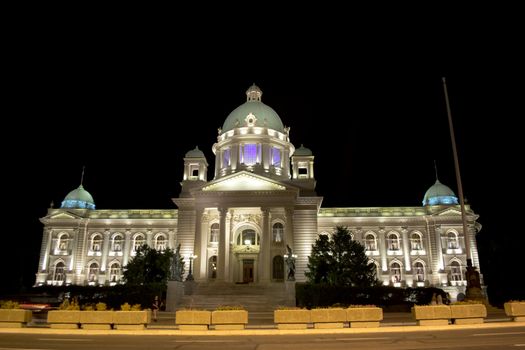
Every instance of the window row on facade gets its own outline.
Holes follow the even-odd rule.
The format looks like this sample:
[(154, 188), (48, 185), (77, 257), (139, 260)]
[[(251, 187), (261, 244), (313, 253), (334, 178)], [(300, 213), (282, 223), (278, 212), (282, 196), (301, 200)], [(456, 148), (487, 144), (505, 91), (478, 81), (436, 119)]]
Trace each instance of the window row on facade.
[[(402, 240), (401, 236), (398, 232), (392, 231), (386, 235), (386, 249), (389, 251), (402, 251)], [(451, 250), (461, 249), (460, 239), (459, 235), (456, 231), (450, 230), (443, 239), (444, 248)], [(381, 239), (377, 237), (376, 233), (370, 232), (366, 232), (362, 241), (366, 251), (370, 251), (371, 252), (379, 250), (379, 243)], [(412, 251), (425, 251), (425, 246), (422, 233), (415, 231), (417, 232), (412, 232), (409, 238), (409, 249)], [(325, 231), (320, 234), (330, 234)]]

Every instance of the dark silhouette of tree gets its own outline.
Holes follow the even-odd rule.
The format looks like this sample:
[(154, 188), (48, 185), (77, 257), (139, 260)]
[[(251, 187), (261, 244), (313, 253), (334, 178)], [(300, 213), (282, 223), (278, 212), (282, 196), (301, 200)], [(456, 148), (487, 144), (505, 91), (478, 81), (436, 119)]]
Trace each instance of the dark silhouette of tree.
[(125, 283), (132, 285), (143, 285), (154, 284), (167, 286), (167, 282), (170, 272), (170, 268), (171, 262), (174, 257), (174, 252), (170, 249), (168, 249), (161, 251), (156, 250), (146, 245), (143, 245), (137, 250), (136, 255), (125, 267), (123, 275)]
[(309, 271), (305, 273), (309, 283), (325, 283), (329, 285), (340, 286), (356, 286), (360, 287), (373, 286), (377, 285), (376, 268), (374, 264), (369, 262), (369, 258), (366, 256), (364, 246), (358, 242), (353, 240), (349, 231), (346, 227), (338, 226), (331, 237), (327, 235), (320, 235), (312, 247), (312, 252), (309, 258), (308, 267)]

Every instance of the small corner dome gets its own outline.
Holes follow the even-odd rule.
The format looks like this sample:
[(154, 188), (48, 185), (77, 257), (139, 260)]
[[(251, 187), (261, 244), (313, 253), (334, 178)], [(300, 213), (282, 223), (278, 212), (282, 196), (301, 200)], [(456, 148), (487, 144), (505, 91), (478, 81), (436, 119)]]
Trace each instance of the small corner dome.
[(93, 198), (89, 192), (84, 189), (81, 184), (78, 188), (72, 191), (67, 195), (62, 203), (61, 208), (82, 209), (95, 209), (95, 204)]
[(205, 158), (205, 156), (203, 152), (196, 146), (195, 149), (188, 151), (185, 156), (187, 158)]
[(223, 133), (238, 127), (251, 126), (266, 127), (284, 133), (284, 126), (278, 114), (269, 106), (261, 102), (262, 90), (254, 84), (246, 91), (247, 101), (232, 111), (226, 119), (221, 130)]
[(423, 201), (423, 206), (430, 205), (454, 205), (458, 204), (458, 199), (455, 195), (453, 191), (447, 186), (439, 182), (439, 180), (436, 180), (435, 184), (430, 187), (425, 194)]
[(297, 149), (295, 150), (294, 155), (295, 156), (311, 156), (313, 155), (311, 150), (308, 148), (304, 147), (304, 146), (302, 143), (301, 146)]

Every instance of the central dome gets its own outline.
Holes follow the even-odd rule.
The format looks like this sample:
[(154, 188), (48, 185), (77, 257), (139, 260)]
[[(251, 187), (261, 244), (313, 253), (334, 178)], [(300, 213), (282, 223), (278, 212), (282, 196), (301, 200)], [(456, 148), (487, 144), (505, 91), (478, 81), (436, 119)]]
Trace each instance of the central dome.
[(269, 106), (261, 102), (262, 91), (254, 83), (246, 92), (247, 98), (247, 102), (241, 105), (231, 112), (225, 121), (222, 128), (222, 133), (239, 127), (250, 126), (266, 127), (284, 133), (284, 126), (278, 114)]

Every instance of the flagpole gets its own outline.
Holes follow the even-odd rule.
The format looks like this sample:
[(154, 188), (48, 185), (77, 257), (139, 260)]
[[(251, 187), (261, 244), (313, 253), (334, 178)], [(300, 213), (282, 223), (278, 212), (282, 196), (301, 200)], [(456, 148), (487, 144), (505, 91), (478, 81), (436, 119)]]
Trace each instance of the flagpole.
[(465, 246), (467, 263), (467, 267), (472, 267), (472, 259), (471, 254), (469, 234), (468, 234), (466, 217), (464, 199), (463, 191), (458, 158), (453, 125), (450, 106), (447, 88), (446, 81), (445, 77), (442, 77), (447, 112), (448, 118), (450, 135), (451, 139), (454, 161), (456, 178), (460, 203), (462, 222), (464, 239), (465, 241)]

